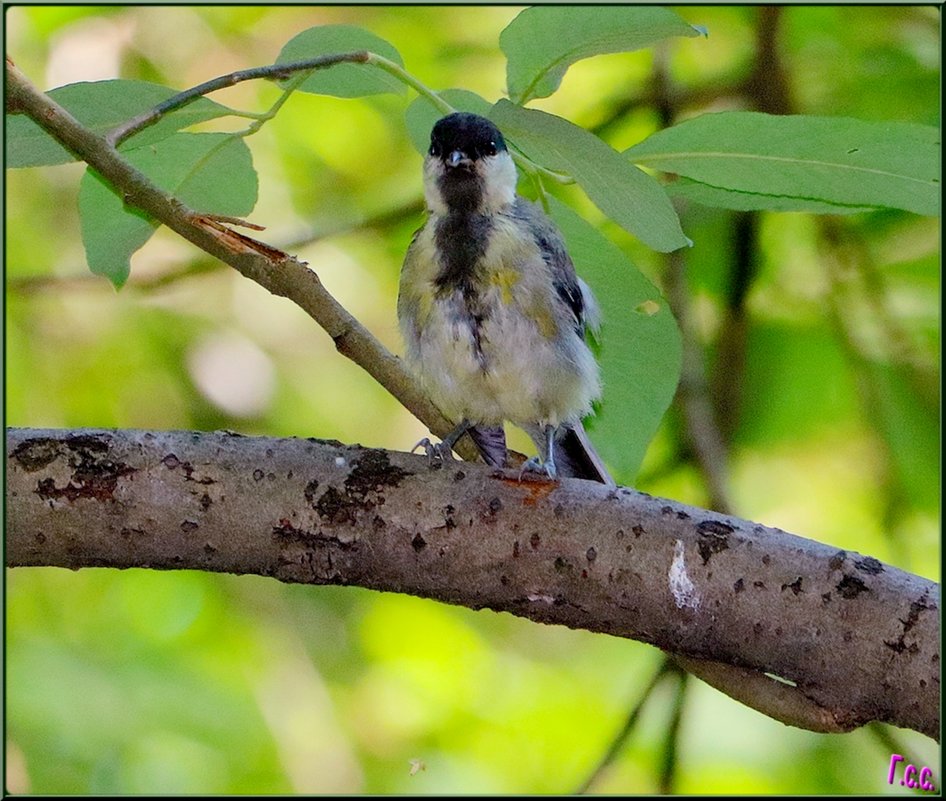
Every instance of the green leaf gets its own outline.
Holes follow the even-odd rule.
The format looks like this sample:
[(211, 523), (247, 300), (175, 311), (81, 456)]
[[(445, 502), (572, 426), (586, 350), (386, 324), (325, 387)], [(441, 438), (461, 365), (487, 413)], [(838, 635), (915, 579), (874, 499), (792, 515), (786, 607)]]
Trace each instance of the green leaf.
[[(163, 189), (170, 192), (187, 205), (202, 212), (233, 216), (247, 215), (254, 208), (257, 192), (257, 179), (249, 149), (241, 138), (222, 133), (190, 134), (180, 132), (156, 144), (130, 150), (125, 154), (129, 162)], [(142, 212), (125, 206), (122, 200), (97, 173), (88, 168), (80, 183), (79, 206), (82, 236), (90, 269), (93, 273), (105, 276), (119, 289), (126, 281), (130, 271), (130, 258), (152, 235), (159, 225)]]
[[(174, 96), (177, 92), (171, 88), (143, 81), (131, 80), (107, 80), (70, 84), (51, 90), (48, 95), (67, 110), (79, 121), (97, 133), (103, 135), (118, 125)], [(30, 167), (62, 164), (76, 161), (75, 157), (25, 115), (6, 115), (6, 164), (10, 167)], [(190, 104), (163, 117), (158, 122), (125, 141), (119, 149), (127, 150), (156, 142), (166, 138), (178, 130), (203, 121), (231, 114), (231, 109), (206, 98), (199, 98)]]
[(656, 288), (614, 244), (568, 207), (553, 197), (550, 201), (551, 216), (562, 232), (577, 271), (592, 287), (600, 305), (602, 316), (599, 355), (604, 388), (602, 405), (597, 414), (587, 422), (597, 448), (606, 462), (628, 482), (632, 481), (642, 462), (646, 449), (675, 393), (681, 370), (681, 341), (678, 328), (667, 303)]
[[(427, 97), (420, 95), (411, 102), (405, 112), (405, 121), (412, 144), (420, 153), (425, 154), (429, 146), (431, 130), (435, 122), (445, 115)], [(436, 93), (456, 110), (471, 112), (487, 117), (492, 106), (489, 102), (475, 93), (461, 89), (449, 89)]]
[(688, 24), (674, 12), (660, 7), (538, 6), (525, 9), (500, 34), (500, 46), (507, 58), (507, 93), (518, 104), (525, 104), (529, 99), (547, 97), (556, 90), (570, 65), (584, 58), (600, 54), (635, 51), (670, 36), (697, 36), (706, 32)]
[(669, 251), (690, 244), (680, 228), (680, 222), (664, 189), (655, 179), (633, 166), (620, 154), (592, 133), (557, 116), (536, 110), (522, 108), (506, 100), (500, 100), (492, 109), (489, 115), (506, 137), (530, 158), (545, 167), (571, 175), (596, 205), (609, 217), (651, 247), (660, 251)]
[(666, 192), (673, 198), (680, 198), (707, 206), (742, 211), (766, 210), (804, 212), (820, 214), (848, 214), (875, 210), (875, 207), (839, 205), (823, 201), (768, 194), (741, 192), (712, 186), (679, 176), (678, 180), (665, 184)]
[[(284, 46), (276, 60), (277, 64), (297, 62), (320, 56), (366, 50), (373, 52), (403, 66), (403, 61), (397, 50), (385, 40), (361, 28), (347, 25), (327, 25), (313, 27), (299, 33)], [(340, 64), (313, 72), (299, 87), (301, 91), (347, 98), (386, 93), (406, 93), (406, 86), (395, 77), (375, 66), (362, 64)], [(280, 81), (282, 86), (289, 81)]]
[(910, 123), (865, 121), (846, 118), (802, 116), (776, 116), (752, 112), (726, 112), (703, 115), (659, 132), (624, 152), (632, 162), (685, 176), (716, 188), (850, 206), (889, 207), (935, 216), (940, 210), (940, 133), (937, 128)]
[(120, 199), (97, 173), (88, 168), (81, 179), (78, 202), (82, 238), (86, 253), (86, 259), (92, 273), (108, 278), (118, 290), (123, 286), (130, 272), (130, 256), (145, 244), (158, 227), (158, 223), (139, 210), (125, 207)]

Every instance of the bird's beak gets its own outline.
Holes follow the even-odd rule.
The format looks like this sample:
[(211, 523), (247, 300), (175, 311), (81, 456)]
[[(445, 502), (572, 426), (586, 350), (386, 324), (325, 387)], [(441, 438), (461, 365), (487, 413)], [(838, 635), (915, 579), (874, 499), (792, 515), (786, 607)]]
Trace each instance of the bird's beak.
[(445, 160), (446, 165), (452, 168), (455, 168), (459, 166), (469, 166), (472, 162), (462, 150), (454, 150), (448, 154)]

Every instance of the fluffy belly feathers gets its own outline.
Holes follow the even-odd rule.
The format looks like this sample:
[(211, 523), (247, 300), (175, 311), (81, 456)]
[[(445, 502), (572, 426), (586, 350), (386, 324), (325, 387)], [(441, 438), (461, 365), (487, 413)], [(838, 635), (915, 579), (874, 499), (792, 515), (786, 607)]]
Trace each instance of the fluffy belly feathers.
[(571, 330), (555, 331), (550, 338), (548, 328), (513, 305), (497, 302), (483, 304), (480, 314), (471, 314), (460, 293), (456, 292), (449, 297), (435, 300), (414, 348), (409, 349), (414, 368), (437, 405), (449, 416), (495, 425), (505, 420), (521, 424), (538, 422), (554, 425), (578, 418), (588, 413), (599, 389), (596, 363), (585, 343)]
[[(459, 230), (458, 236), (466, 236), (471, 259), (453, 274), (454, 283), (444, 282), (444, 266), (436, 247), (438, 223), (434, 217), (417, 233), (402, 270), (398, 313), (407, 348), (407, 359), (430, 396), (447, 416), (490, 425), (507, 420), (519, 424), (557, 424), (576, 420), (591, 411), (591, 402), (601, 394), (598, 367), (583, 337), (576, 331), (575, 318), (555, 289), (552, 271), (535, 241), (522, 235), (511, 218), (497, 214), (488, 225)], [(482, 247), (477, 247), (475, 237), (481, 236)]]

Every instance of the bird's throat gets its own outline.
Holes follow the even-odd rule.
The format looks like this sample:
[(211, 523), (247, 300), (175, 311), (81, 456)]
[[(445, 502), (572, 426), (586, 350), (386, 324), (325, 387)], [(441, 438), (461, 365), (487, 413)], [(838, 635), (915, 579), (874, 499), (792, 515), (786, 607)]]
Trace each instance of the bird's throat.
[(451, 211), (436, 221), (434, 234), (440, 263), (440, 270), (434, 282), (439, 293), (446, 293), (460, 289), (466, 296), (470, 293), (477, 276), (482, 259), (486, 252), (492, 227), (491, 217), (485, 215), (455, 211)]

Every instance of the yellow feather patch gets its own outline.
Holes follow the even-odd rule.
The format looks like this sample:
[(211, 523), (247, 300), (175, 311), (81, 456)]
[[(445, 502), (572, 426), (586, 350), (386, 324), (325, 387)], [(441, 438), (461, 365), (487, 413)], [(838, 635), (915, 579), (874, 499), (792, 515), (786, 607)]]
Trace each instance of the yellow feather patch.
[(502, 303), (508, 305), (512, 303), (512, 290), (521, 279), (521, 275), (518, 271), (500, 268), (492, 272), (488, 278), (489, 284), (500, 289)]
[(544, 304), (535, 299), (531, 304), (524, 309), (526, 316), (534, 322), (539, 332), (545, 339), (550, 340), (556, 337), (558, 330), (552, 311)]
[(553, 315), (547, 308), (542, 308), (536, 316), (536, 321), (538, 325), (540, 333), (547, 339), (553, 339), (556, 335), (558, 330)]

